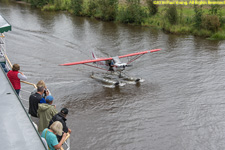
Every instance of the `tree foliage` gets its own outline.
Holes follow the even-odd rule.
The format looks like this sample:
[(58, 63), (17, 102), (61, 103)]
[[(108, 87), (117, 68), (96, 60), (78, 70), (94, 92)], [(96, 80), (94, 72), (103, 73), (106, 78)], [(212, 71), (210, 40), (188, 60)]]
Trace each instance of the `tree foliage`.
[(127, 7), (124, 7), (120, 9), (117, 20), (123, 23), (131, 23), (140, 24), (142, 23), (144, 19), (147, 15), (143, 9), (142, 8), (140, 4), (140, 0), (127, 0), (126, 3), (127, 3)]
[(209, 12), (211, 15), (219, 15), (221, 10), (221, 6), (217, 4), (215, 5), (211, 5), (211, 9), (210, 7)]
[(202, 24), (202, 18), (203, 14), (202, 5), (198, 6), (199, 5), (194, 5), (194, 9), (195, 13), (194, 18), (194, 27), (198, 29), (200, 29)]
[(82, 13), (83, 7), (82, 9), (83, 5), (83, 0), (71, 0), (71, 7), (75, 15), (80, 16), (82, 15)]
[(209, 30), (213, 32), (217, 32), (219, 29), (220, 25), (220, 21), (218, 16), (214, 15), (204, 15), (202, 18), (202, 25), (201, 25), (203, 29)]
[(97, 9), (97, 2), (93, 0), (89, 0), (88, 2), (87, 9), (87, 14), (85, 15), (92, 17), (90, 16), (94, 16), (95, 13), (96, 15)]
[(48, 4), (49, 1), (47, 0), (30, 0), (31, 5), (37, 7), (42, 7)]
[(151, 15), (155, 15), (158, 11), (158, 5), (154, 4), (154, 1), (152, 0), (146, 0), (147, 6), (148, 6), (149, 14)]
[(118, 0), (99, 0), (97, 1), (98, 3), (99, 17), (103, 20), (107, 21), (111, 21), (115, 20), (117, 12), (118, 4)]
[(176, 5), (169, 5), (166, 10), (166, 12), (165, 16), (168, 20), (170, 24), (175, 25), (173, 24), (177, 24), (178, 20), (178, 15)]

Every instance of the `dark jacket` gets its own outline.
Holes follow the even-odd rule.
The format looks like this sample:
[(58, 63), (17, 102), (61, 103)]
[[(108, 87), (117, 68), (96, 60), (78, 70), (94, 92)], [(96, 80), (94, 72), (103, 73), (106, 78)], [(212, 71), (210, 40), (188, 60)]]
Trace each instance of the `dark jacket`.
[(66, 125), (66, 120), (67, 120), (63, 115), (61, 112), (59, 113), (54, 116), (53, 117), (49, 123), (49, 127), (48, 128), (50, 127), (52, 123), (56, 121), (60, 121), (62, 123), (63, 127), (63, 130), (66, 134), (68, 131), (68, 127)]
[(35, 94), (30, 95), (29, 100), (29, 114), (31, 114), (31, 116), (36, 117), (37, 117), (38, 103), (40, 103), (40, 101), (42, 98), (42, 97), (39, 93), (35, 93)]
[[(67, 120), (63, 115), (61, 112), (59, 113), (54, 116), (53, 117), (49, 123), (48, 129), (49, 127), (50, 129), (50, 125), (51, 126), (53, 122), (58, 121), (60, 121), (62, 123), (63, 127), (63, 132), (67, 133), (68, 131), (68, 127), (66, 125), (66, 120)], [(61, 141), (62, 137), (62, 136), (57, 135), (57, 138), (59, 142)]]

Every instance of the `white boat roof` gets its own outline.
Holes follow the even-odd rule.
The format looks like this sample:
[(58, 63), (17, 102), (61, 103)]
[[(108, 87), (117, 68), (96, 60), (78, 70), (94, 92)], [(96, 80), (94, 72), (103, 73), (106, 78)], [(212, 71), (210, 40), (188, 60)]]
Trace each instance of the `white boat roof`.
[(0, 14), (0, 33), (7, 32), (7, 31), (11, 31), (11, 26)]
[(0, 109), (0, 131), (1, 135), (0, 140), (0, 149), (5, 150), (46, 150), (46, 149), (39, 135), (39, 134), (33, 125), (28, 115), (19, 98), (12, 88), (11, 84), (1, 66), (0, 67), (0, 81), (1, 85), (0, 92), (0, 104), (1, 102)]

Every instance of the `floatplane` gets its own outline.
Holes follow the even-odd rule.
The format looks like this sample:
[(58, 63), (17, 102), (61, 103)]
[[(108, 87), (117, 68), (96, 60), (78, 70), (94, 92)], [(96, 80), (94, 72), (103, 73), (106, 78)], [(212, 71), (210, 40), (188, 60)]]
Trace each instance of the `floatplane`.
[[(131, 67), (132, 65), (130, 64), (145, 54), (150, 53), (156, 52), (162, 50), (160, 49), (154, 49), (152, 50), (148, 50), (140, 52), (133, 53), (125, 55), (112, 57), (104, 58), (100, 58), (96, 57), (95, 53), (93, 51), (92, 54), (93, 59), (80, 61), (76, 62), (67, 63), (63, 64), (60, 64), (60, 66), (67, 66), (84, 64), (85, 65), (99, 69), (107, 71), (107, 73), (102, 76), (97, 75), (92, 72), (91, 76), (92, 78), (103, 82), (109, 84), (117, 86), (122, 86), (126, 84), (127, 83), (133, 84), (141, 82), (145, 81), (143, 80), (145, 79), (135, 77), (131, 77), (125, 73), (124, 72), (124, 71), (126, 67)], [(121, 62), (120, 59), (123, 58), (128, 58), (127, 62)]]

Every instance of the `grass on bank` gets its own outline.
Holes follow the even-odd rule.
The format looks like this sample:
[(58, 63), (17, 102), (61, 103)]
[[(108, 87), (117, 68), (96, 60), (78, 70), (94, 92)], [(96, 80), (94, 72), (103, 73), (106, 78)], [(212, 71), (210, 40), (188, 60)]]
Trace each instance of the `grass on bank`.
[(212, 40), (225, 40), (225, 32), (218, 32), (216, 33), (211, 36), (209, 36), (211, 37), (207, 39)]
[[(138, 3), (138, 0), (127, 0), (122, 3), (118, 2), (118, 0), (94, 0), (96, 1), (90, 0), (50, 0), (46, 2), (48, 0), (25, 0), (28, 1), (36, 1), (34, 2), (40, 1), (46, 4), (40, 7), (43, 10), (53, 11), (60, 10), (65, 10), (75, 14), (75, 15), (91, 17), (99, 19), (106, 21), (114, 21), (123, 23), (128, 24), (138, 25), (152, 27), (159, 29), (161, 29), (166, 32), (174, 34), (190, 34), (198, 36), (206, 37), (214, 40), (216, 39), (221, 40), (225, 40), (225, 30), (224, 23), (220, 23), (218, 30), (212, 30), (209, 23), (211, 23), (209, 18), (205, 20), (205, 24), (209, 24), (208, 26), (202, 25), (202, 27), (197, 28), (194, 26), (196, 21), (194, 17), (196, 13), (193, 5), (178, 5), (174, 8), (176, 8), (176, 18), (175, 23), (168, 19), (168, 5), (158, 5), (158, 12), (154, 15), (150, 15), (148, 6)], [(206, 19), (211, 7), (208, 5), (202, 7), (202, 13)], [(221, 14), (225, 14), (225, 9), (221, 8), (220, 11)], [(109, 6), (109, 4), (113, 4), (113, 7)]]
[[(167, 32), (167, 33), (178, 34), (191, 34), (197, 36), (205, 37), (210, 40), (225, 40), (225, 24), (223, 23), (220, 27), (218, 31), (213, 31), (202, 28), (196, 29), (194, 26), (194, 18), (195, 12), (193, 7), (191, 6), (177, 6), (178, 22), (177, 24), (171, 25), (166, 19), (164, 15), (165, 13), (166, 6), (159, 6), (159, 10), (157, 14), (157, 15), (147, 18), (146, 18), (142, 24), (142, 25), (146, 26), (155, 27), (159, 29), (161, 29)], [(204, 13), (206, 17), (207, 15), (205, 14), (209, 14), (209, 6), (205, 7), (203, 7), (203, 15)], [(221, 14), (225, 14), (225, 9), (221, 9)]]

